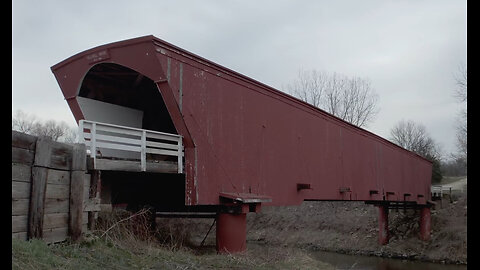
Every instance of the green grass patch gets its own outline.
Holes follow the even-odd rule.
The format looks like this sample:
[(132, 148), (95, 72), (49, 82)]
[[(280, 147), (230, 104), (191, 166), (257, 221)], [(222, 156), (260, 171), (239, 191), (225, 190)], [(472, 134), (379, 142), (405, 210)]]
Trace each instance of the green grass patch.
[(316, 260), (300, 250), (276, 248), (254, 247), (243, 254), (217, 254), (214, 247), (198, 256), (191, 248), (182, 248), (174, 250), (149, 243), (135, 243), (137, 248), (133, 250), (127, 246), (100, 239), (89, 242), (71, 243), (47, 244), (40, 240), (25, 241), (12, 238), (12, 269), (93, 269), (161, 269), (334, 269), (329, 265)]

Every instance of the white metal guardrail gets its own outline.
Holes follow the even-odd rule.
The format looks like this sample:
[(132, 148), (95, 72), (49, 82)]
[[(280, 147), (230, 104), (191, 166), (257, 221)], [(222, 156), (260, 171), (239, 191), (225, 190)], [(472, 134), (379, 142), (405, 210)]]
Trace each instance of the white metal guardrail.
[(432, 185), (431, 188), (432, 197), (435, 196), (442, 197), (445, 191), (448, 191), (448, 194), (451, 194), (452, 190), (452, 187), (448, 185)]
[(97, 158), (105, 157), (104, 153), (107, 152), (109, 158), (120, 158), (125, 157), (126, 153), (131, 157), (140, 161), (142, 171), (146, 171), (147, 167), (147, 154), (162, 156), (172, 156), (177, 157), (178, 173), (183, 173), (183, 151), (182, 136), (176, 134), (172, 134), (136, 128), (85, 120), (79, 120), (79, 142), (84, 143), (87, 147), (87, 151), (93, 159), (95, 167)]

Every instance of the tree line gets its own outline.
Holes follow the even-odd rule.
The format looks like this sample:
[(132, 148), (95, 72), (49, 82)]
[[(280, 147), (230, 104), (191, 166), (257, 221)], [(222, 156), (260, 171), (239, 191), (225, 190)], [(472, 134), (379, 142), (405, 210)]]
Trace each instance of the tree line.
[(55, 141), (67, 143), (75, 143), (77, 138), (77, 128), (70, 126), (63, 121), (58, 121), (50, 119), (45, 121), (42, 120), (33, 115), (26, 113), (21, 110), (17, 110), (12, 116), (12, 130), (18, 131), (27, 134), (35, 136), (45, 136)]

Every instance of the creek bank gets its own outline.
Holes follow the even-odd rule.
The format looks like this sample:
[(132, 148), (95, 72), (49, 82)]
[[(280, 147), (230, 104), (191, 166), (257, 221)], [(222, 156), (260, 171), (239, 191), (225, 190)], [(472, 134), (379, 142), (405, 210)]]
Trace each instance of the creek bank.
[(319, 250), (354, 255), (376, 256), (448, 264), (467, 264), (467, 200), (466, 194), (459, 197), (455, 201), (443, 200), (442, 204), (438, 203), (432, 211), (432, 228), (431, 239), (426, 242), (419, 239), (419, 212), (414, 210), (390, 210), (389, 217), (389, 244), (382, 246), (378, 244), (378, 209), (362, 202), (304, 202), (299, 206), (277, 207), (264, 207), (261, 213), (249, 214), (247, 221), (247, 242), (269, 245), (293, 246), (314, 251)]
[[(465, 193), (451, 202), (448, 198), (437, 204), (431, 213), (432, 221), (431, 239), (425, 242), (419, 239), (419, 211), (411, 210), (389, 210), (389, 243), (383, 246), (378, 244), (378, 209), (371, 205), (356, 201), (306, 201), (298, 206), (284, 206), (280, 207), (264, 206), (260, 213), (247, 213), (247, 244), (260, 245), (274, 247), (297, 248), (313, 251), (321, 251), (334, 252), (352, 255), (374, 256), (448, 264), (467, 264), (467, 198)], [(206, 235), (212, 225), (213, 219), (157, 219), (158, 223), (178, 237), (188, 238), (191, 247), (200, 246), (202, 242), (206, 245), (215, 246), (215, 225), (206, 237)]]

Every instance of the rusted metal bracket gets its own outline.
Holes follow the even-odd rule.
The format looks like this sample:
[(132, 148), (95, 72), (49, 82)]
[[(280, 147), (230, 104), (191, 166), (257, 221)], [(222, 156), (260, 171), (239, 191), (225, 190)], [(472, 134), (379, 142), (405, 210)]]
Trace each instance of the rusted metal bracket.
[(233, 193), (221, 192), (219, 195), (221, 199), (228, 199), (234, 201), (235, 201), (246, 204), (251, 203), (259, 203), (270, 202), (273, 200), (270, 196), (254, 194), (250, 193)]

